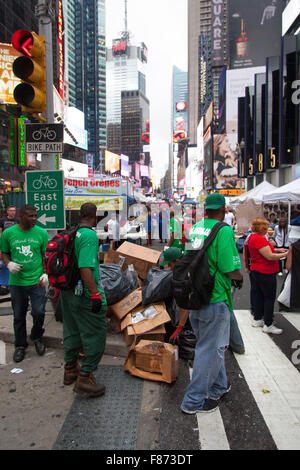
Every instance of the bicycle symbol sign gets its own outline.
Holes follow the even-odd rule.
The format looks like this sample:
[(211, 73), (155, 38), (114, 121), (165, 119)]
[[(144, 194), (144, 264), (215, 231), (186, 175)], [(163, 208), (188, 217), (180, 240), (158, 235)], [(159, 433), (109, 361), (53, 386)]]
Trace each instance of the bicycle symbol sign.
[(27, 123), (25, 129), (26, 152), (31, 153), (63, 153), (63, 135), (64, 131), (63, 124), (35, 124)]
[(41, 175), (39, 179), (34, 180), (32, 183), (33, 188), (37, 190), (44, 188), (47, 189), (54, 189), (57, 187), (57, 183), (56, 179), (48, 177), (50, 176), (48, 175)]

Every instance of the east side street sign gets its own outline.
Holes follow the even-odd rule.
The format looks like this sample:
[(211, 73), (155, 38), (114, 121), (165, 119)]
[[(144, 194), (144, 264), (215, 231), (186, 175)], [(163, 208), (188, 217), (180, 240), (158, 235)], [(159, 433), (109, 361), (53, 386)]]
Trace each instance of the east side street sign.
[(47, 171), (27, 171), (25, 175), (26, 187), (26, 203), (32, 205), (36, 208), (37, 214), (37, 225), (48, 230), (61, 230), (65, 229), (66, 222), (65, 220), (64, 187), (64, 172), (61, 170), (51, 170)]
[(25, 133), (26, 153), (63, 153), (63, 137), (64, 129), (63, 124), (32, 124), (30, 123), (25, 125)]

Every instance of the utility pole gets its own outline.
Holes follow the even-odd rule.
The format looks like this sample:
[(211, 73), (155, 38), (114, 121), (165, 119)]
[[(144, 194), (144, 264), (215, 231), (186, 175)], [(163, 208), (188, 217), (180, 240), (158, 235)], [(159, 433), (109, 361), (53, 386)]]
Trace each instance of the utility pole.
[[(45, 40), (46, 70), (46, 89), (47, 105), (45, 115), (46, 120), (48, 125), (54, 123), (54, 112), (53, 89), (53, 56), (52, 33), (52, 23), (54, 16), (54, 12), (52, 6), (52, 0), (38, 0), (35, 12), (36, 17), (39, 19), (39, 35), (44, 36)], [(44, 170), (55, 170), (55, 154), (42, 154), (41, 168)]]

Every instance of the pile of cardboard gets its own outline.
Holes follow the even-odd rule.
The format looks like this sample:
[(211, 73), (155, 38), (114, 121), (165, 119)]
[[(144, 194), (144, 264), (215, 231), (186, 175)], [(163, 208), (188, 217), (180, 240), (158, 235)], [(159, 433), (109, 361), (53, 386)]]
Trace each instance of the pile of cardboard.
[(117, 318), (120, 323), (120, 330), (123, 334), (127, 345), (131, 346), (126, 359), (124, 367), (130, 374), (150, 380), (162, 381), (169, 383), (175, 381), (178, 375), (178, 347), (163, 342), (166, 331), (164, 326), (170, 319), (164, 302), (161, 302), (146, 306), (142, 306), (142, 285), (150, 268), (157, 265), (161, 254), (157, 251), (128, 242), (124, 242), (115, 252), (108, 252), (103, 260), (106, 262), (119, 262), (120, 256), (125, 258), (122, 269), (126, 270), (129, 265), (133, 265), (139, 277), (139, 288), (117, 303), (110, 306), (110, 312)]

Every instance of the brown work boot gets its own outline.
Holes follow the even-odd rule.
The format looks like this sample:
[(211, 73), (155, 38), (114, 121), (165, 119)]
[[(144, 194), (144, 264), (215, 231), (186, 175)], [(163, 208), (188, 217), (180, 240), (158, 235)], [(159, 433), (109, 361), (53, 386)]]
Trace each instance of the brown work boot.
[(64, 379), (64, 385), (70, 385), (76, 381), (80, 368), (78, 361), (75, 362), (70, 364), (65, 364)]
[(105, 392), (105, 386), (101, 384), (97, 384), (93, 375), (91, 372), (83, 372), (81, 371), (79, 372), (73, 391), (81, 395), (85, 395), (86, 394), (91, 397), (97, 397), (103, 395)]

